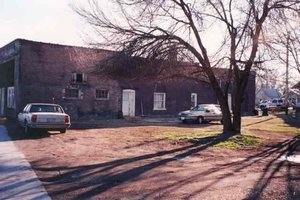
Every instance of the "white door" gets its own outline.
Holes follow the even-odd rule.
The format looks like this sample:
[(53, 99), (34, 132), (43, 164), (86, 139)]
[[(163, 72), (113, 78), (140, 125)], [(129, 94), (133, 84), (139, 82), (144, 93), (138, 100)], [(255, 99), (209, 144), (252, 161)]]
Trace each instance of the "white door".
[(134, 90), (126, 89), (127, 90), (123, 90), (122, 97), (122, 108), (123, 116), (135, 116), (135, 92)]

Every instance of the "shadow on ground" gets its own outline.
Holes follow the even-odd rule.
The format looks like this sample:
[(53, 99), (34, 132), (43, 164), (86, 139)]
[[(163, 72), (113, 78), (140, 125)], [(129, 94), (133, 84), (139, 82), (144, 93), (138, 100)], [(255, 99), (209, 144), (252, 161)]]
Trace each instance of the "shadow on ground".
[[(98, 195), (100, 196), (108, 191), (125, 184), (140, 181), (141, 176), (158, 168), (200, 153), (210, 147), (229, 138), (217, 136), (201, 138), (197, 143), (170, 150), (121, 159), (118, 159), (108, 162), (90, 165), (85, 165), (73, 167), (66, 166), (48, 167), (39, 167), (38, 161), (32, 164), (37, 172), (56, 174), (55, 176), (44, 177), (40, 179), (47, 188), (54, 184), (57, 189), (49, 193), (53, 199), (72, 193), (78, 195), (71, 197), (74, 199), (88, 199)], [(280, 158), (294, 152), (295, 146), (299, 145), (299, 136), (296, 137), (282, 142), (275, 145), (266, 147), (262, 151), (239, 160), (222, 164), (217, 164), (204, 169), (199, 169), (199, 173), (181, 178), (179, 176), (177, 182), (167, 182), (152, 190), (140, 189), (138, 199), (154, 198), (158, 193), (161, 198), (165, 198), (189, 184), (199, 181), (204, 177), (214, 177), (205, 185), (200, 187), (184, 196), (184, 199), (194, 198), (203, 192), (212, 188), (218, 183), (245, 169), (251, 169), (255, 164), (260, 162), (264, 163), (264, 167), (259, 178), (258, 178), (245, 199), (262, 199), (264, 192), (271, 182), (283, 168), (287, 169), (285, 173), (287, 185), (285, 192), (286, 199), (299, 199), (300, 195), (299, 184), (300, 180), (299, 165), (290, 163)], [(118, 194), (115, 192), (115, 198), (119, 198)]]

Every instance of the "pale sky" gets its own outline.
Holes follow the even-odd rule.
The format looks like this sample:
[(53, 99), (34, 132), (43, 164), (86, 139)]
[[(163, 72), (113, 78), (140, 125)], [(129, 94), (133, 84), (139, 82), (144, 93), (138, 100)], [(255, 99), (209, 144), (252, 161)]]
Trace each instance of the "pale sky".
[[(88, 0), (0, 0), (0, 48), (5, 45), (18, 38), (36, 41), (78, 46), (87, 46), (83, 38), (87, 39), (85, 33), (89, 33), (88, 26), (71, 8), (70, 4), (79, 3), (86, 3)], [(214, 41), (219, 35), (218, 31), (213, 31), (210, 35), (208, 42), (208, 46), (214, 46)], [(299, 76), (299, 74), (297, 73), (293, 75)], [(103, 0), (103, 4), (107, 0)]]
[(83, 22), (72, 10), (70, 6), (71, 0), (0, 0), (0, 47), (3, 46), (17, 38), (19, 38), (37, 41), (70, 45), (83, 46), (84, 44), (82, 37), (83, 32), (82, 29)]

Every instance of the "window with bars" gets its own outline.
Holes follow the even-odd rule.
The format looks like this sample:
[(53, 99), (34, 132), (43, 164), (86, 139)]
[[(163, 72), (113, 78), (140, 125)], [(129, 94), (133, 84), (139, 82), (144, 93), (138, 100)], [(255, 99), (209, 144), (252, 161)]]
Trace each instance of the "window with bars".
[(63, 89), (63, 98), (70, 99), (83, 99), (83, 93), (80, 89), (76, 88), (67, 88)]
[(66, 89), (65, 92), (65, 97), (68, 98), (78, 98), (79, 96), (79, 89)]
[(108, 100), (109, 98), (109, 91), (106, 89), (96, 89), (96, 99), (103, 100)]
[(166, 93), (154, 93), (154, 104), (153, 109), (156, 110), (166, 110), (165, 104), (166, 102), (165, 103), (166, 97)]

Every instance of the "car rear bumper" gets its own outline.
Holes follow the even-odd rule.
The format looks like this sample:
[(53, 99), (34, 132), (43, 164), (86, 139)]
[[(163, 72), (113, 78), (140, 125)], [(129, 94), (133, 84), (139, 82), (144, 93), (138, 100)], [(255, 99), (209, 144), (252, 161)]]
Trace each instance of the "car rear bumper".
[(43, 129), (53, 130), (64, 129), (69, 128), (71, 124), (48, 124), (40, 123), (36, 123), (34, 124), (30, 124), (26, 125), (30, 128)]

